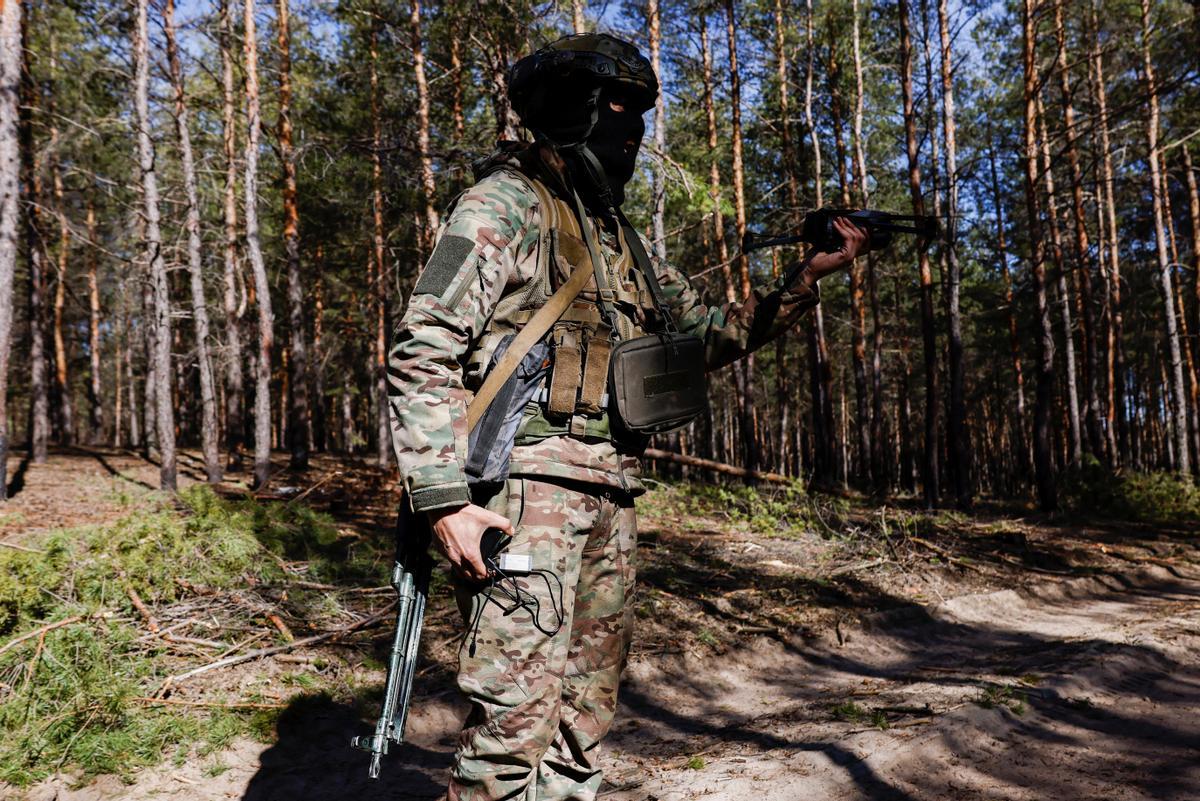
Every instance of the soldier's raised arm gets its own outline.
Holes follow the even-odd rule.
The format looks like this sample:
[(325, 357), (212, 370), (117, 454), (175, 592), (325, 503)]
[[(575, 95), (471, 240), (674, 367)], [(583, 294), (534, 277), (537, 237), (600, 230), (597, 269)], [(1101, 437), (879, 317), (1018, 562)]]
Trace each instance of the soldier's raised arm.
[(705, 343), (707, 369), (711, 371), (727, 365), (763, 346), (791, 328), (805, 312), (820, 303), (818, 281), (824, 276), (843, 269), (866, 248), (866, 233), (852, 225), (835, 223), (843, 237), (843, 248), (831, 253), (810, 254), (806, 258), (806, 268), (786, 287), (786, 276), (774, 280), (768, 285), (753, 288), (750, 298), (711, 306), (704, 304), (700, 295), (686, 275), (668, 263), (652, 255), (651, 262), (680, 332), (699, 336)]
[(529, 228), (535, 202), (521, 184), (494, 174), (483, 180), (461, 197), (443, 228), (436, 247), (420, 275), (403, 316), (395, 331), (388, 359), (388, 394), (391, 413), (391, 436), (407, 500), (417, 512), (460, 506), (469, 503), (468, 483), (462, 466), (466, 463), (468, 391), (464, 388), (462, 359), (472, 341), (480, 336), (515, 268), (515, 254)]

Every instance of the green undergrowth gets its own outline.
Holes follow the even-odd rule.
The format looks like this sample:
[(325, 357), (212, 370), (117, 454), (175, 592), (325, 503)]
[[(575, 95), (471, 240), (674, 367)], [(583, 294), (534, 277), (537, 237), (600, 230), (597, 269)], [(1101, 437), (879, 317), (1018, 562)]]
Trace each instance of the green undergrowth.
[(1200, 522), (1200, 489), (1190, 481), (1174, 474), (1161, 472), (1145, 473), (1131, 472), (1113, 473), (1089, 455), (1063, 478), (1063, 504), (1070, 513), (1093, 519), (1113, 519), (1122, 521), (1169, 525)]
[(638, 502), (639, 508), (649, 516), (668, 516), (678, 518), (685, 529), (700, 530), (711, 527), (714, 522), (729, 524), (752, 533), (770, 536), (797, 536), (807, 531), (829, 531), (829, 520), (844, 515), (844, 503), (808, 493), (801, 481), (785, 484), (774, 483), (755, 485), (692, 482), (658, 483)]
[[(105, 772), (127, 777), (136, 769), (172, 756), (180, 761), (193, 752), (204, 756), (238, 736), (263, 730), (262, 713), (148, 705), (135, 699), (152, 694), (165, 677), (202, 661), (194, 658), (185, 665), (157, 638), (147, 638), (145, 626), (130, 598), (130, 588), (152, 609), (218, 592), (285, 583), (287, 563), (306, 561), (306, 580), (382, 583), (384, 568), (374, 554), (349, 555), (331, 519), (300, 505), (223, 499), (201, 486), (182, 493), (174, 503), (153, 495), (135, 504), (126, 516), (109, 525), (56, 531), (30, 543), (44, 552), (0, 550), (0, 649), (0, 694), (0, 781), (23, 787), (60, 770), (81, 780)], [(290, 613), (331, 600), (292, 592)], [(16, 643), (21, 636), (72, 617), (78, 620)]]

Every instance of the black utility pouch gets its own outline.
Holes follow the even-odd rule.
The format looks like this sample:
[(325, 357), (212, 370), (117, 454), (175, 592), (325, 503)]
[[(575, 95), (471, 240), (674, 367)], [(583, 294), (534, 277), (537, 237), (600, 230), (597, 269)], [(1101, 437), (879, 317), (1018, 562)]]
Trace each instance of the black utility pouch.
[(610, 356), (609, 386), (610, 390), (610, 412), (623, 428), (631, 432), (646, 435), (663, 433), (682, 427), (707, 410), (707, 399), (704, 343), (699, 337), (672, 332), (665, 332), (623, 341), (615, 345)]

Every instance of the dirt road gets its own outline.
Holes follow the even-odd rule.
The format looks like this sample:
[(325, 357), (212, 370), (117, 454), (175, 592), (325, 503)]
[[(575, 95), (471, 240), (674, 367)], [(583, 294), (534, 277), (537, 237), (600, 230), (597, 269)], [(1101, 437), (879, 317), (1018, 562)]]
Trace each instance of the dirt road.
[[(641, 657), (631, 664), (618, 719), (606, 756), (605, 801), (681, 801), (685, 799), (897, 799), (908, 801), (980, 799), (1090, 801), (1186, 801), (1200, 797), (1200, 574), (1156, 566), (1134, 572), (1040, 582), (1027, 589), (960, 596), (930, 608), (881, 613), (865, 625), (807, 640), (758, 638), (721, 656)], [(419, 701), (410, 724), (411, 744), (388, 758), (383, 780), (373, 784), (365, 778), (366, 759), (345, 746), (364, 726), (350, 708), (323, 699), (297, 702), (280, 718), (278, 742), (268, 748), (248, 741), (212, 758), (148, 771), (131, 787), (110, 779), (73, 792), (60, 784), (42, 785), (29, 796), (42, 801), (246, 799), (434, 799), (440, 794), (460, 710), (450, 694)]]
[[(1133, 574), (1044, 584), (1020, 593), (1009, 590), (952, 599), (923, 615), (879, 616), (870, 630), (850, 635), (849, 641), (784, 646), (768, 641), (719, 665), (681, 665), (674, 671), (636, 666), (624, 697), (626, 706), (608, 777), (619, 788), (610, 799), (746, 799), (754, 797), (809, 799), (1032, 799), (1185, 801), (1200, 798), (1200, 586), (1195, 577), (1157, 568)], [(885, 731), (871, 724), (877, 714), (892, 720)], [(846, 721), (830, 720), (834, 706)]]
[[(843, 538), (756, 536), (669, 504), (642, 519), (640, 630), (614, 731), (607, 740), (603, 801), (734, 799), (1092, 801), (1194, 801), (1200, 793), (1200, 581), (1194, 531), (1031, 523), (1009, 518), (951, 520), (947, 527), (882, 540), (848, 528)], [(242, 739), (229, 749), (140, 772), (131, 786), (110, 775), (73, 790), (63, 778), (0, 797), (68, 801), (369, 799), (432, 799), (441, 795), (458, 725), (465, 711), (447, 686), (453, 648), (448, 599), (430, 599), (441, 623), (433, 627), (406, 746), (388, 757), (381, 782), (366, 779), (366, 756), (349, 749), (349, 738), (370, 728), (344, 698), (369, 696), (383, 676), (361, 664), (372, 640), (337, 650), (339, 700), (305, 696), (277, 663), (252, 663), (218, 680), (238, 697), (255, 688), (289, 698), (272, 745)], [(47, 529), (103, 522), (123, 513), (130, 495), (151, 486), (155, 467), (127, 453), (82, 451), (55, 455), (47, 467), (17, 470), (10, 483), (23, 489), (6, 508), (0, 537), (19, 546)], [(348, 494), (315, 475), (306, 479), (331, 494), (319, 502), (357, 532), (385, 530), (389, 499), (361, 477), (365, 490)], [(339, 462), (319, 475), (351, 469)]]

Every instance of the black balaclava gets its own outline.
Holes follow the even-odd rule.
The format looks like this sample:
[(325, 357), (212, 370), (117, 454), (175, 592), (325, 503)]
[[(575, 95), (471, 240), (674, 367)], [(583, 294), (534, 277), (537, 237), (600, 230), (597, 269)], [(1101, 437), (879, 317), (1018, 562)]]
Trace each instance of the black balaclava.
[(627, 109), (618, 113), (610, 105), (608, 92), (601, 91), (598, 104), (596, 123), (586, 140), (587, 147), (595, 157), (603, 171), (610, 190), (613, 205), (619, 207), (623, 203), (625, 186), (633, 175), (640, 144), (645, 132), (645, 124), (641, 113)]

